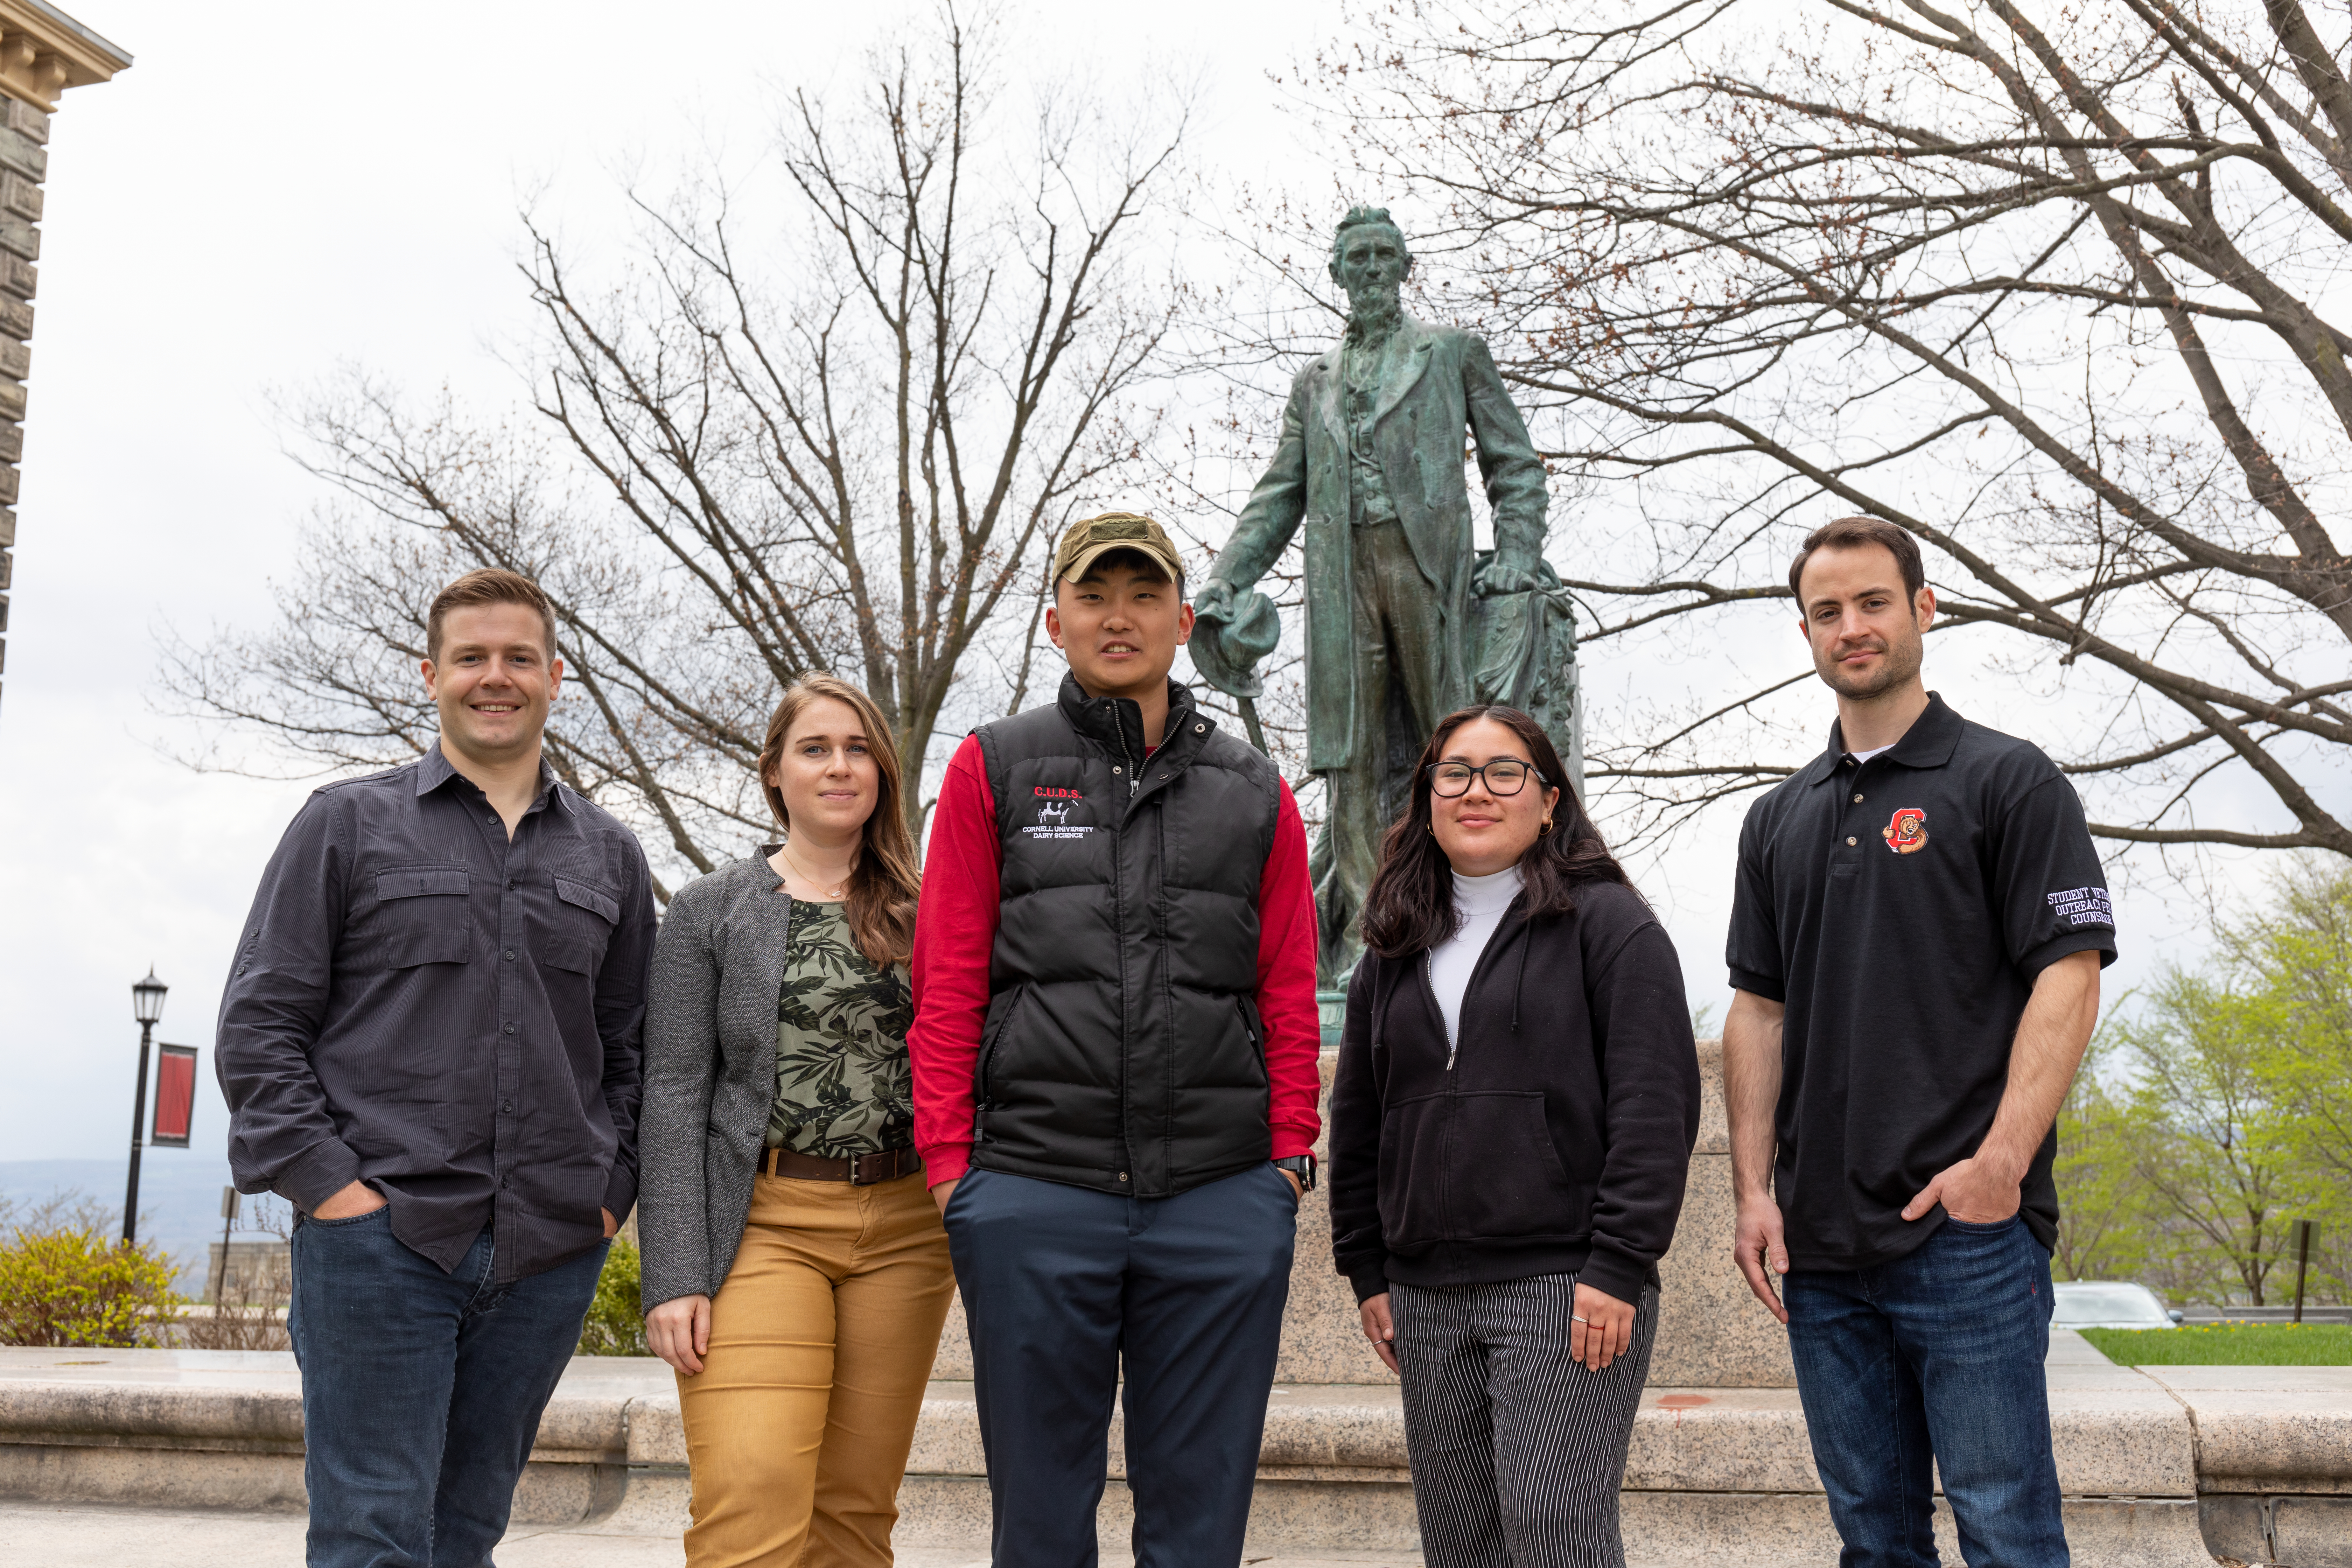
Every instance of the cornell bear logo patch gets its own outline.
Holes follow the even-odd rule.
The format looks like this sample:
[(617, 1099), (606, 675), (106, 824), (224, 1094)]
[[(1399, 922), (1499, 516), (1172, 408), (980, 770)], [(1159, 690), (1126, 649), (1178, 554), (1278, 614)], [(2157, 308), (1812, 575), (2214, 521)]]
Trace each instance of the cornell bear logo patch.
[(1888, 825), (1883, 831), (1883, 836), (1891, 850), (1898, 854), (1911, 854), (1923, 847), (1927, 841), (1924, 810), (1916, 808), (1903, 808), (1895, 812)]

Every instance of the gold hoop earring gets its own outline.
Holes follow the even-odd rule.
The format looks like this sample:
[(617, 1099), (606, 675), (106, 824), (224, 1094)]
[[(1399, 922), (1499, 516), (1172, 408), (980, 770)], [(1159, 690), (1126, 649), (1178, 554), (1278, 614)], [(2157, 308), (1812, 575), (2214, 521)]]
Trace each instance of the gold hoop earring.
[(1547, 836), (1552, 831), (1554, 826), (1552, 821), (1547, 817), (1540, 826), (1538, 837)]

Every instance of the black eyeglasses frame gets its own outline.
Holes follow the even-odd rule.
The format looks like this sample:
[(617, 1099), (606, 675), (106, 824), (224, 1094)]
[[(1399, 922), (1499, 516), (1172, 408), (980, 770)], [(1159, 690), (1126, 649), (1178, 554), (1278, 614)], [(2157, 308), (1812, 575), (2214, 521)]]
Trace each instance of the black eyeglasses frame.
[[(1448, 767), (1464, 767), (1493, 795), (1502, 798), (1511, 798), (1525, 791), (1527, 779), (1530, 779), (1546, 787), (1551, 787), (1551, 783), (1534, 763), (1517, 759), (1500, 758), (1485, 764), (1473, 765), (1451, 762), (1441, 762), (1424, 765), (1422, 771), (1431, 790), (1444, 798), (1459, 798), (1468, 793), (1471, 786), (1466, 780), (1461, 791), (1450, 795), (1437, 786), (1437, 769)], [(1518, 787), (1509, 790), (1499, 789), (1486, 775), (1486, 770), (1498, 762), (1525, 768), (1527, 774)]]

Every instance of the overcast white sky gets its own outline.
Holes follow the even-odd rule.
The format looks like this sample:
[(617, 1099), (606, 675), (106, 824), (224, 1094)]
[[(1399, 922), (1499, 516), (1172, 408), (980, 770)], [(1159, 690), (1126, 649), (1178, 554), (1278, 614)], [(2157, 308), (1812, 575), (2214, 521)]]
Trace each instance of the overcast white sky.
[[(511, 385), (488, 349), (524, 320), (513, 262), (520, 196), (551, 182), (553, 210), (593, 213), (621, 166), (671, 163), (715, 140), (746, 147), (759, 141), (773, 82), (821, 76), (902, 8), (677, 0), (656, 11), (596, 0), (412, 3), (394, 11), (273, 1), (203, 8), (155, 0), (79, 0), (74, 14), (137, 58), (114, 83), (71, 92), (54, 123), (0, 749), (0, 1161), (120, 1154), (137, 1040), (126, 988), (152, 964), (173, 987), (160, 1037), (204, 1047), (195, 1144), (217, 1158), (226, 1121), (209, 1061), (219, 983), (260, 866), (308, 786), (195, 773), (163, 754), (182, 735), (148, 709), (161, 626), (260, 625), (295, 529), (323, 491), (286, 458), (268, 399), (356, 360), (417, 388), (446, 380), (487, 395)], [(1100, 82), (1199, 67), (1211, 96), (1202, 156), (1259, 183), (1328, 187), (1264, 79), (1331, 36), (1334, 5), (1207, 0), (1166, 9), (1040, 0), (1025, 7), (1034, 57), (1060, 51)], [(1695, 1000), (1719, 1000), (1733, 816), (1643, 873), (1683, 951)], [(2193, 957), (2201, 915), (2127, 890), (2120, 900), (2131, 978), (2165, 953)], [(1554, 519), (1555, 558), (1565, 559), (1573, 520)]]

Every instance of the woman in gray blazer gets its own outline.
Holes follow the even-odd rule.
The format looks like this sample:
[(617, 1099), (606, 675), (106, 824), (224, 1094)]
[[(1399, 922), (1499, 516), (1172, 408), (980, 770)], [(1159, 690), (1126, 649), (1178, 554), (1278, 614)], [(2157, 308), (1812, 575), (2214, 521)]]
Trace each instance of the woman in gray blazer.
[(811, 676), (787, 691), (772, 720), (759, 765), (763, 789), (786, 838), (689, 884), (672, 901), (656, 943), (646, 1029), (645, 1096), (640, 1126), (642, 1285), (650, 1348), (677, 1370), (692, 1477), (688, 1568), (755, 1563), (888, 1564), (898, 1491), (953, 1286), (947, 1240), (912, 1144), (911, 1075), (904, 1036), (913, 1016), (908, 971), (919, 879), (890, 728), (865, 693), (830, 676)]

